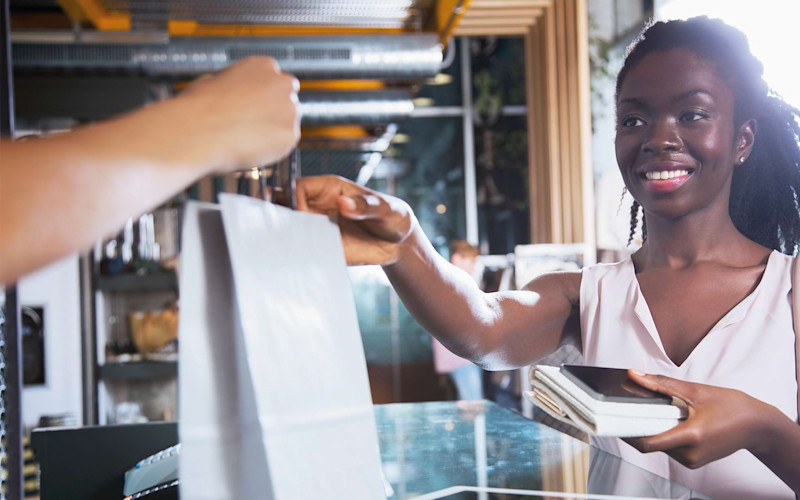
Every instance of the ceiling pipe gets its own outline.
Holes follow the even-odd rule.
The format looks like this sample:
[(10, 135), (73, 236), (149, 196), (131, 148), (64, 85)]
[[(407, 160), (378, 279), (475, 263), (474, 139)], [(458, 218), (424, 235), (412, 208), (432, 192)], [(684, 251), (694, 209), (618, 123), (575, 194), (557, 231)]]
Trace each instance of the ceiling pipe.
[(302, 125), (364, 124), (374, 124), (389, 123), (407, 119), (411, 116), (414, 109), (414, 105), (407, 90), (389, 90), (373, 92), (301, 92), (299, 96)]
[(125, 42), (117, 35), (106, 37), (95, 35), (90, 37), (74, 35), (71, 42), (67, 35), (42, 35), (37, 39), (35, 34), (12, 34), (14, 70), (20, 74), (43, 73), (77, 73), (132, 74), (163, 78), (185, 78), (219, 70), (237, 61), (253, 55), (265, 55), (276, 59), (282, 70), (303, 79), (327, 79), (368, 78), (392, 81), (408, 81), (434, 77), (439, 71), (443, 60), (442, 49), (436, 34), (372, 35), (339, 37), (185, 38), (173, 38), (167, 42)]

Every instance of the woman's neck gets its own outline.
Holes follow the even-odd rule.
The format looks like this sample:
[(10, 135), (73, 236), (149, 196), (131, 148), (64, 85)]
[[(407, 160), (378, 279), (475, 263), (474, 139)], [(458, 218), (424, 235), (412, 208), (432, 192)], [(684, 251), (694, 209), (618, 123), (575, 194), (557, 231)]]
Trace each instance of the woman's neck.
[(647, 241), (635, 256), (637, 267), (666, 266), (674, 268), (688, 267), (695, 263), (703, 261), (714, 261), (736, 265), (746, 265), (755, 258), (761, 258), (765, 249), (740, 233), (731, 220), (726, 207), (722, 210), (710, 207), (706, 210), (675, 218), (663, 218), (651, 213), (647, 213)]

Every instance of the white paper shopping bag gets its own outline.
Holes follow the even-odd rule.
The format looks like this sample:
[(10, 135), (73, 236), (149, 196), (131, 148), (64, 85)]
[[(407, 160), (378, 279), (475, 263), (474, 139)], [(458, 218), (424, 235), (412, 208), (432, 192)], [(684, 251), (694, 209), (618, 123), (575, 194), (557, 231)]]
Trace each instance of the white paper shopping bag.
[[(182, 270), (181, 369), (181, 494), (187, 498), (263, 498), (279, 500), (385, 498), (380, 469), (380, 459), (364, 356), (337, 226), (324, 217), (296, 212), (249, 198), (229, 195), (221, 197), (225, 240), (218, 221), (208, 222), (215, 210), (194, 205), (186, 213)], [(217, 407), (221, 403), (238, 409), (238, 414)], [(219, 286), (218, 291), (202, 290), (202, 286)], [(218, 453), (227, 454), (225, 458), (203, 456)], [(231, 364), (229, 374), (216, 373)], [(196, 336), (196, 346), (184, 348)], [(184, 364), (184, 357), (192, 355), (195, 359)], [(225, 484), (210, 494), (215, 484)]]
[(220, 208), (212, 204), (188, 203), (184, 218), (180, 281), (181, 302), (179, 372), (179, 434), (182, 444), (180, 460), (180, 483), (181, 499), (231, 500), (249, 498), (274, 498), (264, 493), (271, 491), (266, 461), (266, 452), (260, 444), (260, 430), (249, 373), (247, 369), (230, 264)]

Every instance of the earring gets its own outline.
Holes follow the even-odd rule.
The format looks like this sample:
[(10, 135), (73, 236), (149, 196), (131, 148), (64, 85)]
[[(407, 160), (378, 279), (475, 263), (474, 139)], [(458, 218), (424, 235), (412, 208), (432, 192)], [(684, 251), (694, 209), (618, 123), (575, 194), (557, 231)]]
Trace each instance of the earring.
[(740, 165), (744, 163), (746, 161), (746, 157), (745, 156), (741, 156), (739, 159), (739, 163)]

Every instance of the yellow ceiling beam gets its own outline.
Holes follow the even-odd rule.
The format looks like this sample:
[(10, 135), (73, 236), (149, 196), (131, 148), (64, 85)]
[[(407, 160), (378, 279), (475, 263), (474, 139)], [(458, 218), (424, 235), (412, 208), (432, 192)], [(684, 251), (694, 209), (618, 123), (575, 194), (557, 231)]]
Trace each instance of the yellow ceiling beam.
[(436, 5), (435, 15), (436, 25), (436, 31), (439, 33), (442, 44), (446, 45), (470, 5), (472, 0), (439, 0)]
[(346, 125), (342, 126), (323, 126), (303, 127), (302, 139), (361, 139), (369, 137), (371, 135), (364, 127), (352, 125)]
[(300, 80), (300, 91), (369, 91), (382, 90), (386, 87), (385, 83), (379, 80), (364, 80), (351, 79), (347, 80)]
[(99, 30), (106, 31), (129, 31), (131, 28), (131, 22), (130, 17), (127, 13), (113, 12), (107, 12), (98, 0), (58, 0), (58, 2), (73, 22), (89, 22)]
[[(338, 91), (342, 92), (353, 91), (377, 91), (386, 89), (386, 85), (383, 81), (377, 80), (353, 80), (300, 80), (300, 91), (314, 92), (315, 91)], [(176, 82), (173, 86), (174, 90), (179, 91), (187, 87), (191, 84), (191, 80)]]
[[(234, 24), (204, 24), (191, 20), (167, 20), (167, 32), (173, 36), (314, 36), (337, 35), (397, 34), (417, 31), (412, 28), (372, 28), (329, 26), (254, 25)], [(100, 0), (57, 0), (72, 22), (90, 23), (99, 31), (131, 31), (131, 17), (129, 13), (107, 11)], [(446, 44), (473, 0), (439, 0), (436, 5), (433, 27), (439, 34), (442, 42)]]
[(319, 26), (253, 25), (221, 24), (201, 24), (195, 21), (187, 20), (170, 20), (167, 25), (169, 34), (173, 36), (313, 36), (338, 35), (395, 34), (403, 33), (407, 31), (399, 28), (371, 28)]

